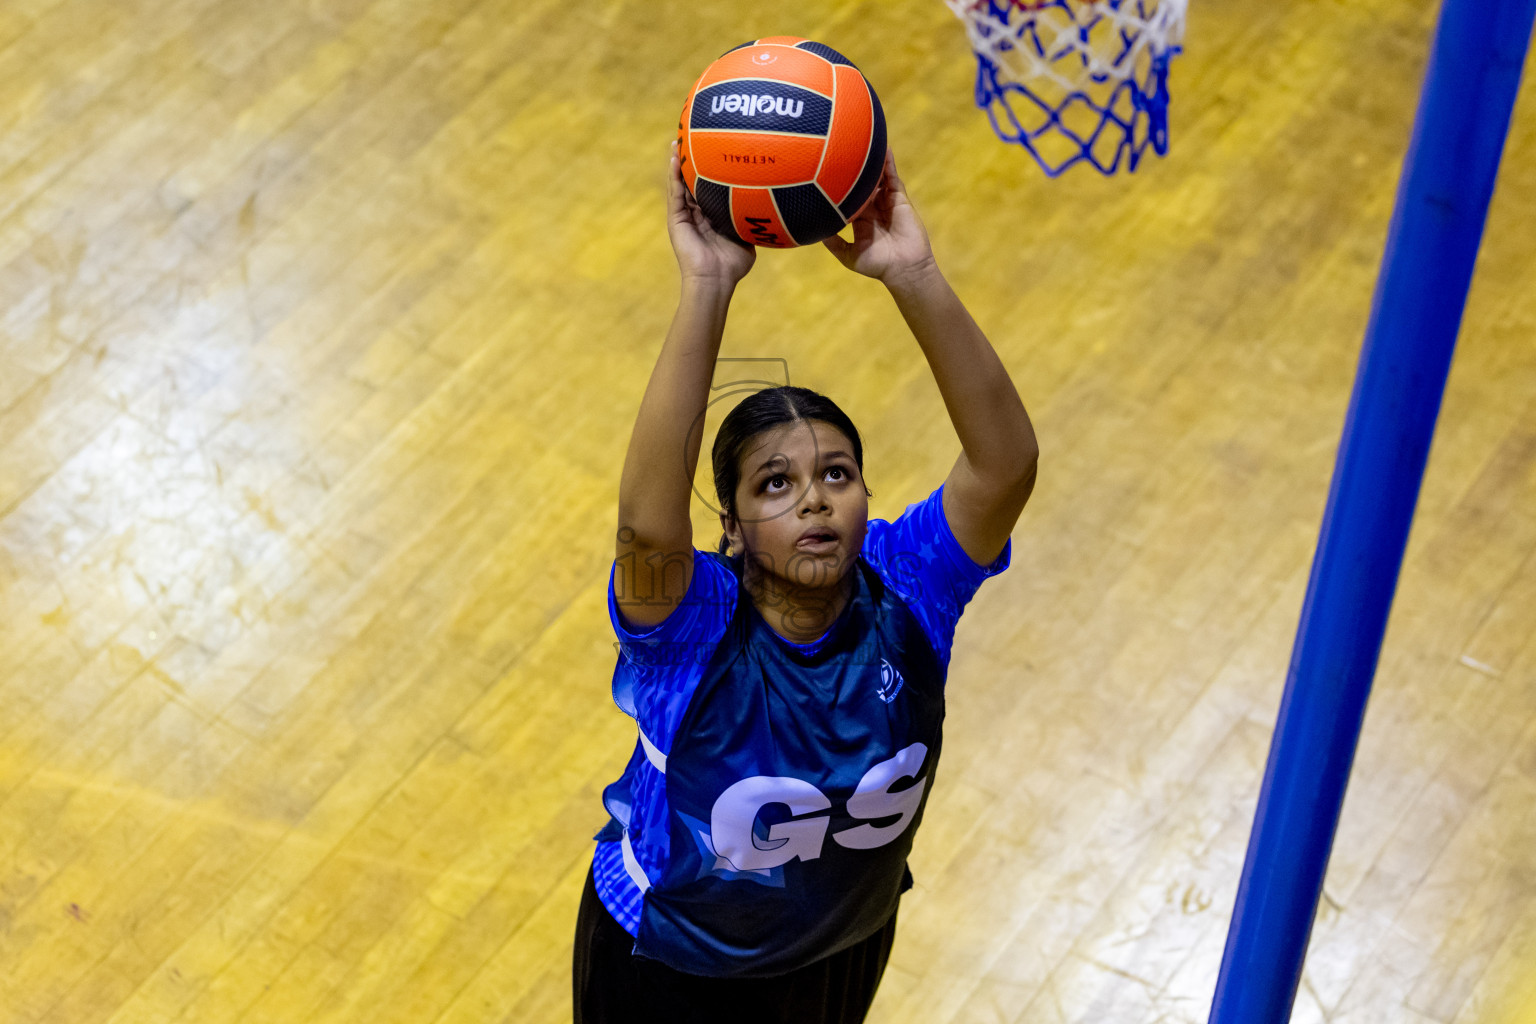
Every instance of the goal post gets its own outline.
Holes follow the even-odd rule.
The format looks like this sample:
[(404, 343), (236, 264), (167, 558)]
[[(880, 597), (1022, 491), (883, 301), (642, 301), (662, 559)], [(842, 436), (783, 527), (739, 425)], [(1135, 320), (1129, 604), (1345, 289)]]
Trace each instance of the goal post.
[(1433, 39), (1410, 146), (1407, 151), (1358, 369), (1209, 1018), (1211, 1024), (1280, 1024), (1289, 1020), (1444, 389), (1536, 15), (1536, 0), (1444, 0)]

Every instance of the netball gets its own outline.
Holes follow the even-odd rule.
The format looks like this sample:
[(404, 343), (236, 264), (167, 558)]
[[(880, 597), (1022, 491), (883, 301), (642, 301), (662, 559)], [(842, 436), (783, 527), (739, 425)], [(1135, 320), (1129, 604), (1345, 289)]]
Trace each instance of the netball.
[(878, 183), (886, 149), (886, 122), (875, 91), (851, 61), (826, 45), (796, 37), (774, 36), (754, 40), (728, 51), (704, 70), (685, 101), (679, 123), (680, 156), (685, 183), (717, 232), (740, 241), (766, 247), (786, 248), (817, 243), (837, 233), (866, 204)]

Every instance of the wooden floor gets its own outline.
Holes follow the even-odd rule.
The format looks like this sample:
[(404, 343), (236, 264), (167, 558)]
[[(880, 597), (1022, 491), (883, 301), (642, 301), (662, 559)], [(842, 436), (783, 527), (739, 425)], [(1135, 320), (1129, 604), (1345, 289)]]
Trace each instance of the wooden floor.
[[(602, 0), (5, 0), (0, 6), (0, 1022), (552, 1023), (569, 1020), (569, 939), (605, 785), (627, 761), (635, 731), (606, 693), (616, 654), (604, 604), (621, 457), (677, 288), (661, 218), (666, 147), (691, 78), (721, 50), (759, 34), (806, 34), (850, 54), (880, 90), (902, 168), (945, 267), (1009, 366), (1040, 430), (1044, 467), (1008, 572), (984, 587), (959, 627), (945, 762), (916, 851), (896, 949), (872, 1021), (1178, 1024), (1205, 1020), (1437, 5), (1399, 0), (1197, 0), (1173, 81), (1173, 153), (1131, 177), (1045, 179), (970, 107), (972, 66), (962, 27), (938, 0), (695, 4)], [(1536, 1006), (1536, 79), (1523, 89), (1294, 1019), (1337, 1024), (1533, 1024)], [(888, 519), (939, 484), (958, 450), (931, 377), (889, 300), (819, 250), (765, 253), (739, 294), (722, 355), (721, 383), (774, 372), (833, 395), (865, 432), (872, 515)], [(711, 547), (718, 531), (698, 502), (695, 543)]]

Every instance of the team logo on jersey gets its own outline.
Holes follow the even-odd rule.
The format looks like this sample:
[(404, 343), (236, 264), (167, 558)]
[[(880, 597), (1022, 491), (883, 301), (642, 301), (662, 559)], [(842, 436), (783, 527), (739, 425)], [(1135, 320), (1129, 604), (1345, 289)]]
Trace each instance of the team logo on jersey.
[(881, 681), (877, 693), (882, 701), (889, 703), (893, 700), (904, 684), (904, 679), (899, 671), (882, 657), (881, 662)]
[[(728, 880), (748, 880), (775, 887), (784, 886), (783, 866), (795, 860), (806, 862), (820, 859), (828, 839), (847, 850), (870, 850), (891, 843), (906, 830), (922, 805), (928, 778), (918, 778), (928, 751), (926, 744), (914, 743), (867, 769), (845, 806), (848, 816), (863, 823), (830, 834), (832, 801), (812, 783), (793, 777), (752, 776), (727, 787), (715, 801), (708, 824), (679, 812), (701, 854), (700, 878), (711, 875)], [(783, 805), (793, 817), (765, 827), (760, 815), (769, 804)], [(917, 780), (906, 788), (892, 792), (894, 784), (909, 778)], [(897, 820), (877, 826), (873, 821)]]

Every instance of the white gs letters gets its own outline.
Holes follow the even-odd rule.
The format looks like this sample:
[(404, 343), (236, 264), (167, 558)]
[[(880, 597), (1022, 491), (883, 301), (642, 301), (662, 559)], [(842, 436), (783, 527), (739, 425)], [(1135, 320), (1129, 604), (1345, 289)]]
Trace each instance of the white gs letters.
[(872, 849), (889, 843), (904, 831), (920, 806), (927, 783), (926, 778), (895, 795), (888, 790), (899, 779), (916, 777), (926, 757), (927, 747), (920, 742), (905, 748), (888, 760), (877, 763), (866, 772), (847, 804), (848, 813), (855, 818), (876, 819), (900, 813), (901, 817), (897, 822), (881, 827), (866, 824), (834, 834), (833, 839), (844, 847), (852, 849)]
[[(754, 776), (731, 785), (717, 799), (711, 812), (711, 839), (716, 855), (729, 861), (738, 871), (773, 869), (797, 858), (806, 862), (820, 857), (831, 819), (824, 816), (781, 822), (769, 827), (767, 840), (761, 844), (752, 833), (754, 824), (763, 806), (775, 803), (786, 805), (795, 816), (828, 810), (832, 802), (815, 786), (798, 778)], [(927, 745), (916, 742), (867, 770), (847, 804), (849, 816), (874, 820), (900, 814), (899, 821), (879, 827), (866, 823), (832, 835), (835, 841), (846, 848), (864, 850), (887, 845), (907, 829), (921, 804), (928, 780), (924, 779), (896, 794), (889, 790), (899, 779), (916, 777), (926, 759)]]
[(814, 785), (796, 778), (755, 776), (740, 781), (727, 788), (714, 803), (711, 818), (712, 841), (716, 855), (726, 859), (739, 871), (776, 868), (796, 858), (811, 860), (819, 857), (830, 819), (823, 817), (777, 823), (769, 829), (767, 845), (759, 846), (753, 832), (754, 821), (762, 807), (771, 803), (786, 804), (795, 815), (828, 809), (832, 804)]

